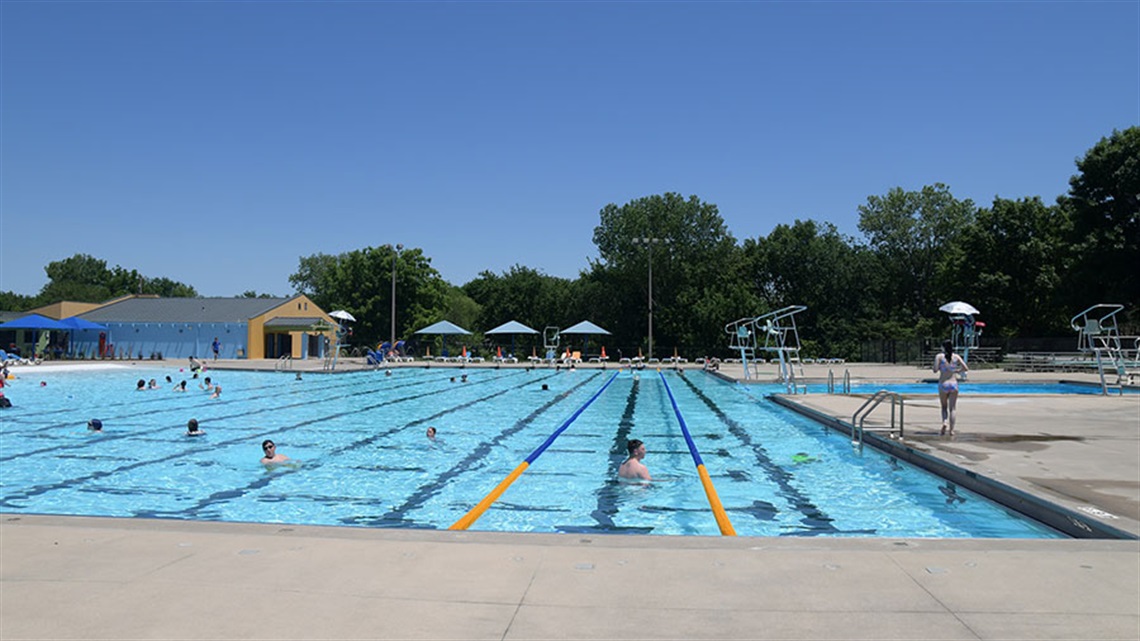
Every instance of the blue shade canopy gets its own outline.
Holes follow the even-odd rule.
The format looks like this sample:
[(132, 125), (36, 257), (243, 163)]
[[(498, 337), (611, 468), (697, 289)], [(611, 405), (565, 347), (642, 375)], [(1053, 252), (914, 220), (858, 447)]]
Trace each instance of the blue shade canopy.
[(443, 320), (416, 331), (415, 334), (429, 334), (452, 335), (460, 335), (458, 334), (468, 335), (472, 333), (448, 321)]
[(0, 329), (30, 329), (65, 330), (73, 328), (56, 320), (37, 314), (30, 314), (0, 325)]
[(485, 335), (506, 334), (538, 334), (539, 332), (517, 321), (512, 320), (484, 333)]
[(73, 316), (61, 320), (60, 323), (70, 329), (80, 330), (87, 329), (98, 330), (103, 331), (107, 329), (105, 326), (77, 317)]
[(583, 321), (581, 322), (561, 331), (562, 334), (599, 334), (610, 335), (610, 332), (589, 321)]

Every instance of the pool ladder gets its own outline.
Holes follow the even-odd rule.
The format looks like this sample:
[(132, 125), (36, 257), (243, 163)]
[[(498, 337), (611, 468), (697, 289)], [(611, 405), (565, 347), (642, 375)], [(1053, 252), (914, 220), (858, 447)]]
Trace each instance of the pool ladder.
[[(854, 412), (852, 419), (852, 445), (862, 450), (865, 431), (878, 432), (887, 432), (890, 438), (902, 440), (904, 436), (904, 408), (903, 397), (899, 394), (885, 389), (877, 392), (868, 399)], [(883, 401), (890, 398), (891, 412), (890, 426), (874, 427), (865, 427), (864, 423), (868, 415), (876, 409)], [(897, 406), (897, 427), (896, 424), (896, 404)]]
[[(851, 390), (850, 374), (850, 370), (845, 370), (844, 373), (842, 383), (841, 394), (850, 394)], [(835, 394), (835, 382), (833, 370), (829, 369), (828, 371), (827, 394)]]
[(286, 354), (279, 357), (276, 362), (274, 367), (275, 371), (293, 370), (293, 360), (291, 354)]

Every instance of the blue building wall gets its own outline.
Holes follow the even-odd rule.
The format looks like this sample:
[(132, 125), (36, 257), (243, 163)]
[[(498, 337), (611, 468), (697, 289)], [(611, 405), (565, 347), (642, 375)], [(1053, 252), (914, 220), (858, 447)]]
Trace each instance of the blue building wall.
[[(106, 343), (114, 347), (114, 358), (142, 358), (184, 359), (194, 356), (200, 359), (213, 358), (211, 346), (215, 336), (220, 344), (219, 358), (245, 358), (248, 353), (248, 325), (244, 323), (139, 323), (109, 322), (103, 324), (108, 328), (106, 332)], [(78, 330), (73, 333), (71, 351), (77, 358), (98, 358), (100, 330)]]

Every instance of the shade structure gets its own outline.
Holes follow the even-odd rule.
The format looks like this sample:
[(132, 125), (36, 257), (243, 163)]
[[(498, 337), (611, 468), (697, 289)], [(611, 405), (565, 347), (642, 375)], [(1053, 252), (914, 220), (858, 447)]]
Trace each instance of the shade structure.
[(580, 335), (584, 335), (582, 350), (584, 355), (588, 350), (588, 345), (589, 335), (595, 334), (610, 335), (611, 333), (590, 321), (584, 320), (566, 329), (560, 331), (561, 334)]
[(344, 310), (337, 310), (329, 313), (330, 317), (348, 321), (355, 321), (356, 319), (348, 312)]
[(469, 335), (472, 333), (448, 321), (443, 320), (416, 331), (415, 334), (436, 334), (441, 335), (443, 342), (444, 355), (446, 355), (446, 335)]
[(940, 311), (951, 314), (979, 314), (980, 312), (970, 304), (960, 301), (954, 301), (945, 304), (938, 309)]
[(517, 321), (512, 320), (493, 329), (483, 332), (487, 335), (504, 334), (538, 334), (539, 332)]
[(469, 335), (473, 333), (448, 321), (443, 320), (416, 331), (413, 333), (420, 334), (460, 335)]
[(510, 355), (514, 356), (515, 348), (515, 337), (519, 334), (524, 334), (537, 335), (539, 332), (515, 320), (512, 320), (485, 332), (485, 335), (494, 335), (509, 334), (511, 337), (511, 342)]
[(82, 318), (72, 316), (61, 320), (60, 323), (67, 326), (68, 329), (79, 330), (93, 330), (106, 331), (107, 327)]
[(0, 329), (35, 329), (62, 330), (73, 329), (60, 321), (43, 316), (39, 314), (29, 314), (29, 315), (18, 318), (0, 325)]
[(610, 335), (610, 332), (589, 321), (583, 321), (576, 324), (569, 328), (561, 330), (560, 334), (584, 334), (588, 335), (593, 334), (599, 334)]

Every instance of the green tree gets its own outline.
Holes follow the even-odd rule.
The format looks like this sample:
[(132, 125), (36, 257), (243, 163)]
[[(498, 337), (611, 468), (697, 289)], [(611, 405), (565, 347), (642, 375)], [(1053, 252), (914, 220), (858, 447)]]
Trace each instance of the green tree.
[(369, 247), (336, 255), (318, 254), (300, 258), (298, 270), (288, 278), (298, 293), (306, 294), (320, 307), (327, 310), (345, 309), (357, 319), (353, 326), (355, 343), (372, 346), (388, 340), (391, 329), (392, 269), (395, 264), (397, 339), (409, 338), (411, 332), (436, 320), (447, 308), (450, 286), (444, 281), (419, 249), (406, 249), (400, 252), (390, 245)]
[(763, 311), (772, 311), (793, 305), (805, 305), (807, 309), (796, 317), (807, 355), (855, 358), (859, 352), (860, 337), (851, 332), (853, 319), (871, 319), (877, 316), (878, 284), (869, 253), (865, 248), (856, 246), (853, 240), (840, 234), (833, 224), (796, 220), (793, 225), (778, 225), (766, 238), (746, 239), (743, 246), (746, 268), (746, 281), (762, 303)]
[(946, 294), (939, 289), (940, 278), (947, 265), (947, 256), (965, 229), (973, 220), (976, 208), (970, 200), (957, 200), (945, 185), (939, 183), (916, 192), (893, 188), (884, 196), (869, 196), (866, 204), (859, 206), (860, 217), (859, 226), (876, 255), (879, 269), (892, 286), (881, 293), (884, 305), (890, 317), (916, 328), (920, 332), (925, 331)]
[[(581, 300), (596, 317), (608, 316), (618, 344), (648, 346), (639, 337), (646, 336), (649, 286), (649, 264), (652, 259), (653, 322), (656, 357), (668, 356), (675, 349), (686, 352), (701, 352), (718, 349), (727, 342), (719, 331), (741, 311), (732, 306), (748, 304), (732, 277), (738, 273), (733, 261), (738, 257), (738, 249), (715, 205), (703, 202), (695, 195), (686, 199), (674, 192), (640, 198), (621, 206), (609, 203), (600, 212), (600, 223), (594, 230), (593, 239), (601, 257), (582, 278)], [(634, 239), (651, 239), (648, 244)]]
[(149, 294), (170, 297), (196, 297), (197, 293), (193, 287), (163, 277), (147, 278), (136, 270), (129, 270), (120, 266), (108, 268), (106, 261), (84, 254), (77, 254), (69, 258), (49, 263), (45, 268), (49, 281), (36, 298), (42, 305), (63, 300), (86, 302), (101, 302), (117, 297), (132, 294)]
[(245, 298), (268, 299), (279, 298), (276, 295), (268, 293), (259, 293), (254, 290), (247, 290), (238, 296), (238, 298)]
[(1071, 177), (1069, 194), (1058, 201), (1071, 213), (1073, 225), (1069, 240), (1073, 243), (1076, 259), (1068, 286), (1071, 314), (1095, 303), (1122, 303), (1133, 320), (1140, 320), (1140, 282), (1138, 276), (1140, 261), (1140, 127), (1131, 127), (1100, 140), (1076, 163), (1079, 173)]
[(9, 291), (2, 291), (0, 294), (0, 310), (5, 311), (24, 311), (36, 307), (36, 297), (19, 294)]
[[(569, 319), (571, 311), (575, 309), (571, 292), (577, 289), (571, 280), (547, 275), (534, 269), (516, 265), (499, 276), (486, 270), (463, 287), (464, 292), (480, 306), (480, 314), (475, 325), (484, 330), (493, 328), (511, 320), (515, 320), (542, 332), (547, 325), (553, 324), (563, 327), (574, 321)], [(520, 345), (527, 350), (532, 346), (541, 345), (541, 335), (536, 338), (516, 337), (516, 348)]]
[(1070, 225), (1064, 209), (1044, 205), (1039, 197), (1015, 200), (996, 198), (991, 208), (979, 210), (975, 219), (964, 231), (957, 247), (953, 249), (947, 267), (947, 279), (954, 298), (970, 302), (981, 311), (989, 333), (1007, 336), (1045, 336), (1068, 332), (1068, 313), (1059, 297), (1062, 276), (1070, 259), (1065, 241)]

